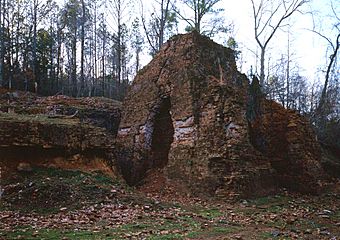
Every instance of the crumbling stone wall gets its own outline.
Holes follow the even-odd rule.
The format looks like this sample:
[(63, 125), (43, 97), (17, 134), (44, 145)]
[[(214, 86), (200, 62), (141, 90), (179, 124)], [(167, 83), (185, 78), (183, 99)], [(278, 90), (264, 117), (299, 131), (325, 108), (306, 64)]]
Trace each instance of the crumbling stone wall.
[[(292, 189), (304, 192), (312, 192), (317, 190), (318, 185), (316, 179), (322, 179), (323, 170), (320, 164), (321, 154), (321, 150), (319, 145), (316, 140), (316, 137), (308, 121), (293, 110), (286, 110), (279, 104), (273, 101), (261, 100), (262, 114), (250, 125), (251, 137), (255, 147), (270, 159), (271, 165), (276, 171), (276, 178), (277, 182)], [(261, 142), (261, 146), (255, 143)]]
[[(273, 129), (255, 127), (263, 120), (255, 120), (251, 123), (247, 118), (247, 111), (250, 97), (248, 79), (237, 71), (233, 51), (215, 43), (208, 38), (200, 35), (196, 31), (189, 34), (174, 37), (167, 42), (149, 65), (140, 71), (130, 89), (123, 105), (122, 117), (117, 140), (120, 150), (117, 155), (117, 160), (125, 179), (131, 184), (138, 184), (147, 174), (148, 170), (164, 166), (166, 176), (170, 179), (178, 179), (196, 193), (210, 194), (224, 198), (230, 196), (243, 196), (267, 194), (273, 191), (282, 183), (278, 178), (285, 177), (285, 173), (279, 173), (279, 169), (271, 159), (273, 155), (280, 156), (281, 150), (272, 154), (270, 150), (262, 151), (252, 140), (261, 137), (267, 140), (267, 134)], [(314, 171), (321, 172), (318, 166), (312, 167), (317, 161), (314, 151), (310, 152), (308, 147), (306, 151), (299, 150), (305, 147), (303, 142), (299, 141), (297, 145), (292, 139), (294, 133), (283, 130), (282, 138), (289, 143), (282, 151), (289, 150), (287, 165), (291, 162), (304, 162), (293, 166), (303, 168), (304, 172)], [(303, 118), (283, 109), (285, 117), (283, 122), (278, 118), (273, 120), (279, 129), (286, 129), (292, 116), (296, 119), (295, 123), (299, 129), (299, 139), (308, 132), (313, 145), (315, 141), (307, 125), (301, 124)], [(173, 130), (173, 139), (167, 135), (172, 132), (164, 129), (164, 134), (155, 134), (155, 124), (162, 108), (160, 107), (165, 100), (171, 102), (164, 114), (172, 122)], [(155, 153), (151, 143), (161, 142), (166, 149), (172, 140), (167, 159), (161, 160), (161, 165), (155, 163), (153, 157)], [(307, 187), (315, 184), (316, 178), (308, 178), (304, 183)], [(279, 145), (273, 140), (266, 142), (274, 148)], [(289, 175), (294, 179), (300, 181), (301, 176), (296, 175)], [(259, 135), (257, 131), (264, 131), (266, 134)], [(168, 141), (156, 139), (166, 137)], [(309, 155), (313, 156), (307, 159)]]

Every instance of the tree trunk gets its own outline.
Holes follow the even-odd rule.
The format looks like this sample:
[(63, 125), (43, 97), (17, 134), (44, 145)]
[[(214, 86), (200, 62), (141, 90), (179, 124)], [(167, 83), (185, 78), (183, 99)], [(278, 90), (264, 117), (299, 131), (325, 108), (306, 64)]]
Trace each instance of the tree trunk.
[[(72, 61), (71, 59), (72, 65), (71, 75), (72, 87), (72, 96), (77, 97), (78, 94), (77, 89), (77, 63), (76, 65), (77, 60), (77, 56), (76, 51), (77, 53), (77, 46), (76, 48), (77, 42), (77, 27), (75, 24), (74, 29), (74, 33), (72, 41), (72, 50), (71, 48), (72, 54)], [(75, 23), (76, 25), (76, 22)]]
[(327, 92), (330, 75), (331, 70), (335, 61), (336, 57), (340, 47), (340, 34), (338, 34), (336, 41), (336, 43), (333, 54), (331, 55), (329, 64), (328, 65), (325, 78), (325, 81), (320, 99), (319, 105), (317, 109), (317, 112), (319, 116), (320, 120), (320, 127), (322, 128), (325, 126), (326, 122), (326, 109)]
[[(49, 89), (50, 93), (48, 94), (55, 94), (56, 90), (56, 85), (55, 70), (55, 66), (54, 62), (55, 58), (54, 53), (54, 46), (55, 46), (53, 42), (51, 40), (50, 47), (50, 62), (51, 70), (50, 70), (48, 78), (50, 79), (50, 85)], [(50, 27), (50, 35), (52, 39), (55, 39), (55, 32), (53, 29), (53, 23), (51, 18)]]
[(158, 46), (158, 51), (160, 50), (164, 40), (164, 32), (165, 20), (166, 22), (165, 17), (165, 12), (163, 11), (164, 5), (164, 0), (162, 0), (161, 3), (161, 12), (160, 27), (159, 31)]
[(165, 0), (165, 8), (164, 5), (164, 0), (162, 0), (161, 3), (161, 14), (160, 25), (159, 34), (158, 47), (158, 51), (160, 50), (162, 46), (164, 41), (165, 27), (168, 17), (169, 12), (169, 8), (170, 0)]
[(57, 91), (59, 91), (61, 87), (60, 84), (60, 65), (61, 49), (61, 38), (62, 30), (60, 29), (58, 29), (57, 40), (58, 44), (57, 53), (57, 64), (56, 81), (56, 85)]
[(263, 88), (265, 83), (265, 47), (261, 47), (261, 51), (260, 64), (260, 84), (261, 88)]
[(286, 91), (287, 93), (286, 106), (287, 110), (290, 106), (290, 43), (289, 34), (290, 34), (288, 30), (288, 40), (287, 57), (287, 61), (286, 78), (286, 87), (287, 87)]
[[(97, 77), (97, 6), (95, 1), (94, 14), (94, 66), (93, 71), (94, 71), (93, 75), (95, 88), (96, 89), (98, 88), (96, 87), (98, 83), (97, 82), (98, 78)], [(95, 92), (94, 94), (96, 94)]]
[(81, 57), (80, 61), (81, 66), (80, 73), (80, 96), (83, 96), (84, 94), (85, 81), (84, 76), (84, 57), (85, 39), (85, 7), (84, 0), (81, 0), (82, 8), (82, 13), (81, 30)]
[[(103, 38), (102, 53), (102, 73), (103, 83), (105, 86), (105, 55), (106, 43), (105, 45), (106, 41), (106, 34), (104, 34)], [(109, 92), (111, 92), (110, 90), (111, 88), (112, 87), (108, 86), (109, 90)], [(109, 94), (109, 97), (111, 97), (111, 94)], [(103, 91), (103, 94), (105, 97), (104, 93)]]
[(119, 86), (121, 83), (121, 79), (122, 61), (122, 49), (121, 45), (122, 35), (121, 14), (121, 0), (116, 0), (118, 1), (117, 6), (117, 10), (116, 8), (117, 14), (118, 31), (117, 34), (117, 79)]
[(200, 33), (201, 33), (201, 24), (202, 12), (202, 8), (203, 8), (205, 4), (203, 1), (203, 3), (198, 0), (196, 11), (197, 9), (197, 11), (196, 15), (195, 13), (196, 17), (196, 25), (195, 27), (197, 32)]
[(33, 61), (32, 68), (34, 76), (33, 77), (34, 81), (37, 82), (38, 88), (39, 90), (40, 86), (40, 83), (38, 78), (37, 77), (37, 56), (36, 52), (37, 48), (37, 16), (38, 0), (34, 0), (33, 3), (33, 48), (32, 53)]
[(3, 85), (3, 75), (4, 57), (4, 53), (3, 55), (4, 49), (4, 42), (3, 25), (4, 21), (3, 19), (5, 8), (5, 0), (0, 0), (0, 87), (4, 86)]
[[(13, 73), (13, 36), (11, 31), (10, 30), (14, 28), (13, 23), (13, 22), (8, 21), (7, 29), (8, 43), (9, 50), (8, 53), (7, 58), (8, 74), (8, 88), (11, 89), (12, 89)], [(7, 12), (8, 16), (8, 20), (9, 18), (9, 12)], [(13, 25), (10, 25), (11, 24)]]
[(139, 57), (140, 54), (140, 52), (137, 46), (136, 53), (136, 62), (135, 71), (135, 75), (139, 74), (138, 73), (139, 69), (140, 62), (139, 64), (140, 60), (140, 55)]

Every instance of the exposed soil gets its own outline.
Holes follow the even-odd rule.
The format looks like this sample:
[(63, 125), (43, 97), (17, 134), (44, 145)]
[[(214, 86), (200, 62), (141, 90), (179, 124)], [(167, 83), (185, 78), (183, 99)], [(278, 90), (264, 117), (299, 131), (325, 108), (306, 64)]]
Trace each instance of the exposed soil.
[(0, 183), (4, 191), (0, 204), (0, 239), (338, 239), (340, 235), (340, 183), (331, 187), (331, 192), (316, 196), (291, 194), (283, 190), (279, 195), (255, 199), (242, 200), (235, 202), (220, 202), (192, 197), (185, 192), (185, 188), (170, 184), (158, 170), (150, 174), (142, 188), (132, 189), (119, 181), (97, 172), (90, 174), (77, 171), (69, 171), (47, 168), (33, 168), (31, 173), (20, 173)]
[[(85, 172), (91, 172), (100, 171), (110, 176), (117, 176), (117, 174), (106, 158), (104, 152), (88, 151), (79, 153), (70, 151), (69, 152), (61, 148), (49, 148), (35, 147), (13, 146), (14, 147), (0, 148), (0, 161), (1, 177), (4, 179), (17, 175), (17, 170), (21, 168), (21, 165), (28, 167), (26, 168), (37, 167), (48, 167), (59, 168), (67, 170), (79, 170)], [(27, 170), (22, 169), (24, 173)]]

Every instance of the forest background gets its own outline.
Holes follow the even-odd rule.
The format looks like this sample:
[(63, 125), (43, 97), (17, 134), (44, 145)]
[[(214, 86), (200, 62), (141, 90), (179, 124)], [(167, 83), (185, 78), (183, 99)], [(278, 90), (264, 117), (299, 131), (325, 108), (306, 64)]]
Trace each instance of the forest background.
[(123, 100), (129, 85), (138, 72), (160, 49), (163, 43), (173, 35), (195, 30), (234, 50), (239, 69), (251, 78), (255, 75), (259, 78), (264, 95), (280, 103), (285, 107), (294, 109), (309, 118), (324, 143), (340, 146), (340, 123), (339, 42), (340, 31), (339, 0), (241, 0), (236, 2), (228, 0), (66, 0), (0, 0), (0, 87), (16, 90), (32, 91), (42, 95), (51, 95), (62, 94), (75, 97), (90, 96), (101, 96), (119, 100)]

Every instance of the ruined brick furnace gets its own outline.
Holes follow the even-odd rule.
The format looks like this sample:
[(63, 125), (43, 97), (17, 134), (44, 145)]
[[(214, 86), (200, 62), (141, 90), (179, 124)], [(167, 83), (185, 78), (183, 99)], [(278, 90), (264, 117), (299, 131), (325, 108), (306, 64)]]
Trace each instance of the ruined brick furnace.
[(208, 38), (193, 32), (189, 34), (175, 36), (166, 43), (152, 61), (140, 71), (132, 85), (125, 100), (117, 139), (120, 150), (117, 157), (118, 164), (124, 177), (129, 184), (138, 184), (147, 174), (150, 169), (163, 169), (168, 180), (178, 180), (187, 186), (193, 193), (202, 193), (220, 197), (237, 196), (250, 196), (267, 194), (282, 186), (305, 192), (316, 191), (317, 181), (323, 174), (319, 162), (318, 144), (310, 127), (305, 119), (292, 110), (286, 110), (276, 103), (261, 98), (258, 114), (249, 119), (249, 112), (253, 108), (249, 82), (246, 76), (238, 72), (233, 51), (215, 43)]

